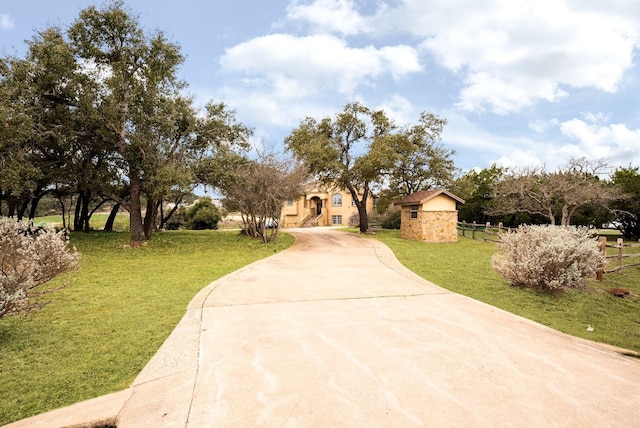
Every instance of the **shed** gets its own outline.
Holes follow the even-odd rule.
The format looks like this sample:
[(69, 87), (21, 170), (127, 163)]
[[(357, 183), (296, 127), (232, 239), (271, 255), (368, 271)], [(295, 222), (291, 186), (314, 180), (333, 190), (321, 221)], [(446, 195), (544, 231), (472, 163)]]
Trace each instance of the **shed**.
[(444, 189), (435, 189), (412, 193), (394, 204), (401, 207), (401, 238), (429, 242), (457, 242), (458, 238), (457, 229), (458, 216), (457, 203), (464, 204), (464, 200)]

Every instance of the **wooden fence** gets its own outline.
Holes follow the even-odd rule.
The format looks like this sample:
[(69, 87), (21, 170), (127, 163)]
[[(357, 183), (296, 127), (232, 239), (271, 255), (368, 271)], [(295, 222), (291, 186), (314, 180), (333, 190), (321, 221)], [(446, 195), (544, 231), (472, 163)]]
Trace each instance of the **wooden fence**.
[(502, 223), (498, 223), (498, 225), (492, 225), (488, 222), (484, 224), (476, 224), (478, 222), (468, 223), (464, 222), (458, 222), (458, 234), (462, 236), (471, 238), (475, 240), (481, 240), (485, 242), (499, 242), (498, 235), (503, 232), (512, 231), (510, 227), (505, 228)]
[[(617, 238), (616, 243), (609, 243), (606, 236), (599, 236), (599, 248), (606, 257), (608, 261), (606, 268), (597, 273), (597, 279), (602, 280), (604, 274), (618, 272), (628, 268), (640, 267), (640, 262), (634, 262), (633, 259), (640, 258), (640, 243), (625, 243), (622, 238)], [(500, 223), (497, 225), (492, 225), (488, 222), (484, 224), (479, 224), (476, 222), (468, 223), (464, 222), (458, 222), (458, 235), (485, 242), (499, 242), (499, 234), (505, 232), (511, 231), (513, 228), (505, 227)]]
[[(631, 259), (640, 258), (640, 252), (636, 251), (626, 252), (625, 254), (625, 249), (638, 248), (638, 244), (624, 243), (623, 238), (617, 238), (616, 243), (614, 244), (609, 244), (605, 236), (600, 236), (599, 241), (600, 249), (606, 257), (608, 261), (607, 265), (608, 269), (605, 269), (597, 273), (597, 277), (600, 281), (605, 273), (611, 273), (618, 272), (625, 269), (636, 267), (640, 267), (640, 262), (635, 262)], [(607, 248), (616, 249), (613, 251), (607, 251)]]

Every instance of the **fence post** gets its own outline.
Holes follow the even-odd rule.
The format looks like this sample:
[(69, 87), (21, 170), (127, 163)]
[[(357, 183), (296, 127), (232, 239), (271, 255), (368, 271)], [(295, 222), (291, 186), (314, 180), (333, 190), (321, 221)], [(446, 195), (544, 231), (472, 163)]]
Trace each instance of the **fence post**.
[(466, 230), (466, 221), (462, 221), (462, 236), (465, 237), (467, 236), (465, 234)]
[(499, 222), (498, 225), (498, 233), (500, 234), (502, 232), (503, 226), (503, 222)]
[(623, 238), (617, 238), (617, 242), (618, 254), (619, 265), (622, 266), (623, 264)]
[(476, 221), (473, 221), (472, 238), (474, 241), (476, 237), (476, 229), (477, 225)]
[[(600, 250), (604, 256), (606, 256), (607, 238), (604, 236), (600, 236), (599, 239), (599, 246)], [(599, 282), (603, 280), (604, 270), (604, 266), (596, 272), (596, 278)]]
[(483, 241), (486, 242), (488, 239), (488, 233), (489, 235), (491, 225), (490, 222), (486, 222), (485, 227), (484, 233), (484, 237)]

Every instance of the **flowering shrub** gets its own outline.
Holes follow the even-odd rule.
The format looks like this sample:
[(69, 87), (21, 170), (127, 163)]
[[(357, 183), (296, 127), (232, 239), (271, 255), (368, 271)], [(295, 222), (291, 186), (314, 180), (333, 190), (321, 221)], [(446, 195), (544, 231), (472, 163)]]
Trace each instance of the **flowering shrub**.
[(0, 218), (0, 319), (6, 315), (31, 310), (39, 305), (30, 303), (29, 298), (56, 290), (36, 291), (35, 289), (62, 273), (78, 268), (79, 255), (76, 251), (70, 252), (67, 247), (68, 239), (63, 232), (56, 232), (53, 227), (35, 227), (29, 224), (8, 219)]
[(502, 251), (493, 256), (493, 268), (512, 285), (541, 289), (552, 294), (582, 286), (587, 278), (593, 275), (604, 266), (606, 258), (598, 249), (592, 230), (584, 227), (540, 226), (521, 226), (514, 232), (501, 234), (499, 247)]

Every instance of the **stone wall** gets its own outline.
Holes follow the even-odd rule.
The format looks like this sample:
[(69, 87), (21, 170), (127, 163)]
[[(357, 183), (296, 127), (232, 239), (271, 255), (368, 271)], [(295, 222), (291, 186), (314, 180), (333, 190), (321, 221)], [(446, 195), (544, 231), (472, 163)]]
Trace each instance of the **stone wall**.
[(458, 214), (457, 211), (418, 211), (418, 219), (410, 219), (410, 211), (408, 206), (402, 207), (401, 218), (401, 237), (406, 239), (430, 242), (458, 242), (457, 227)]
[(422, 228), (421, 226), (422, 222), (420, 217), (424, 212), (418, 212), (418, 219), (410, 219), (410, 206), (402, 206), (401, 209), (401, 227), (400, 232), (401, 238), (412, 240), (421, 240), (422, 232)]

